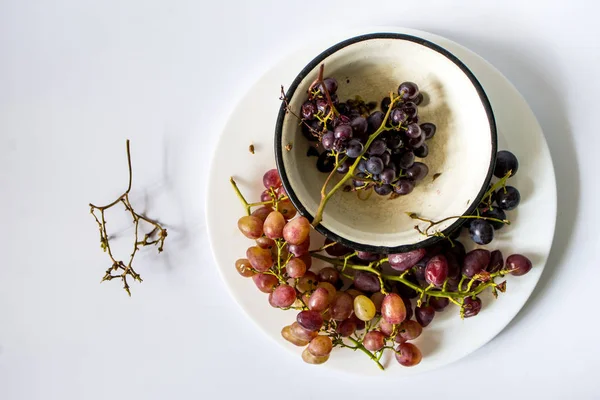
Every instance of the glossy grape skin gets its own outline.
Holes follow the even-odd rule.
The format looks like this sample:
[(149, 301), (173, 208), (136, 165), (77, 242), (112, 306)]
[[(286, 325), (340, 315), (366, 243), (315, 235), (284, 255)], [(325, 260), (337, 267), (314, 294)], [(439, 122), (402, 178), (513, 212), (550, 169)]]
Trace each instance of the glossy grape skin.
[(362, 260), (367, 261), (375, 261), (380, 259), (381, 257), (379, 254), (361, 251), (358, 251), (356, 257)]
[(251, 265), (248, 259), (240, 259), (236, 260), (235, 265), (236, 269), (241, 276), (246, 277), (251, 277), (255, 275), (256, 275), (256, 271), (252, 269)]
[(411, 343), (401, 343), (397, 348), (397, 353), (395, 353), (395, 357), (398, 362), (399, 363), (404, 366), (409, 367), (419, 364), (422, 358), (422, 355), (420, 351), (416, 346)]
[(295, 207), (293, 205), (289, 200), (285, 200), (283, 201), (279, 201), (277, 207), (277, 211), (278, 211), (283, 215), (286, 220), (290, 220), (291, 219), (296, 215), (297, 211)]
[(368, 155), (381, 155), (385, 152), (387, 147), (385, 141), (381, 139), (375, 139), (370, 145), (367, 150)]
[(331, 283), (327, 282), (318, 282), (317, 287), (326, 289), (328, 293), (328, 302), (331, 303), (334, 299), (336, 295), (337, 291), (336, 289)]
[(436, 255), (430, 259), (426, 266), (425, 271), (425, 280), (430, 284), (439, 287), (441, 287), (448, 276), (448, 263), (446, 258), (442, 255)]
[(301, 114), (302, 118), (309, 121), (314, 119), (314, 115), (317, 111), (317, 107), (314, 103), (310, 101), (306, 101), (301, 107)]
[(267, 237), (264, 236), (259, 238), (255, 241), (257, 245), (261, 248), (266, 249), (270, 249), (274, 247), (275, 245), (275, 241)]
[(271, 239), (277, 239), (283, 237), (283, 229), (286, 223), (286, 221), (282, 214), (278, 211), (272, 211), (267, 217), (264, 222), (263, 227), (265, 236)]
[(512, 210), (516, 208), (520, 202), (520, 193), (515, 187), (511, 186), (507, 186), (504, 188), (500, 188), (496, 193), (496, 202), (501, 209), (506, 210)]
[(329, 305), (329, 293), (326, 289), (322, 287), (318, 287), (310, 296), (307, 302), (307, 305), (310, 310), (320, 312), (325, 311)]
[(381, 184), (383, 185), (378, 185), (374, 187), (374, 192), (381, 196), (385, 196), (391, 194), (393, 190), (392, 186), (388, 184)]
[(404, 302), (402, 298), (398, 294), (394, 293), (389, 293), (384, 297), (381, 307), (381, 313), (384, 320), (389, 323), (394, 324), (398, 324), (405, 320), (406, 316), (406, 310)]
[(368, 172), (374, 175), (379, 174), (382, 172), (385, 166), (381, 158), (377, 156), (373, 156), (368, 159), (366, 164), (366, 168)]
[(419, 88), (418, 87), (415, 83), (407, 81), (400, 84), (398, 89), (398, 93), (403, 100), (409, 100), (414, 99), (418, 96), (419, 92)]
[(410, 138), (408, 142), (408, 145), (413, 148), (417, 148), (423, 145), (425, 141), (425, 136), (422, 132), (421, 136), (420, 136), (416, 138)]
[(274, 290), (271, 294), (272, 297), (271, 304), (275, 306), (275, 307), (284, 308), (290, 307), (296, 300), (296, 292), (294, 288), (288, 285), (280, 285), (274, 289)]
[(415, 181), (419, 181), (423, 179), (428, 175), (429, 169), (426, 164), (419, 162), (414, 162), (414, 163), (411, 167), (406, 170), (406, 176), (410, 179), (414, 180)]
[(423, 329), (421, 325), (417, 322), (413, 320), (406, 320), (400, 324), (399, 329), (397, 334), (406, 341), (409, 340), (413, 340), (417, 338), (421, 335)]
[(376, 308), (376, 312), (379, 313), (381, 312), (381, 308), (385, 295), (381, 292), (375, 292), (377, 293), (373, 293), (370, 297), (371, 300), (374, 304)]
[(396, 172), (391, 168), (385, 168), (380, 175), (380, 177), (381, 181), (385, 184), (389, 184), (393, 182), (393, 181), (396, 177)]
[(409, 120), (413, 119), (418, 113), (418, 108), (414, 102), (407, 102), (402, 105), (402, 109), (407, 113), (408, 117)]
[(344, 124), (342, 125), (338, 125), (334, 130), (334, 135), (335, 139), (345, 140), (349, 140), (352, 137), (353, 133), (352, 127), (348, 124)]
[(408, 118), (408, 114), (403, 110), (399, 108), (395, 108), (390, 112), (390, 116), (389, 118), (392, 125), (397, 126), (401, 124), (407, 120)]
[(437, 129), (436, 125), (432, 123), (427, 122), (420, 125), (421, 130), (425, 133), (425, 139), (428, 140), (432, 138), (435, 134)]
[(395, 168), (395, 166), (392, 162), (391, 164), (391, 157), (390, 153), (386, 151), (382, 154), (380, 156), (386, 168)]
[(265, 272), (273, 266), (273, 260), (271, 255), (271, 251), (267, 249), (263, 249), (257, 246), (252, 246), (247, 249), (246, 253), (246, 257), (254, 269), (260, 272)]
[(387, 141), (387, 145), (389, 149), (396, 150), (394, 149), (399, 149), (404, 145), (404, 141), (402, 137), (402, 136), (396, 134), (389, 137)]
[(488, 272), (493, 273), (498, 271), (504, 268), (504, 261), (503, 256), (500, 250), (495, 250), (491, 252), (489, 264), (487, 268)]
[(319, 335), (312, 339), (309, 344), (308, 351), (314, 356), (322, 357), (330, 354), (333, 348), (332, 340), (329, 336)]
[(286, 265), (286, 270), (289, 277), (294, 279), (303, 277), (307, 271), (307, 267), (305, 263), (299, 258), (291, 258)]
[(325, 363), (329, 358), (329, 355), (323, 356), (314, 356), (310, 351), (309, 352), (308, 347), (303, 350), (302, 354), (302, 358), (306, 363), (311, 364), (317, 365)]
[(425, 305), (420, 306), (422, 307), (415, 307), (415, 317), (418, 323), (423, 327), (427, 327), (431, 322), (435, 316), (435, 311), (433, 307)]
[[(493, 218), (501, 220), (506, 220), (507, 217), (505, 212), (499, 207), (495, 207), (492, 209), (487, 210), (481, 214), (484, 217), (489, 218)], [(505, 223), (489, 220), (486, 221), (490, 224), (491, 224), (494, 229), (494, 230), (498, 230), (504, 227)]]
[(378, 130), (381, 125), (382, 125), (385, 115), (380, 111), (375, 111), (367, 118), (368, 126), (368, 131), (369, 133), (373, 133)]
[(494, 170), (494, 175), (499, 178), (503, 178), (509, 171), (512, 171), (511, 177), (516, 174), (519, 166), (518, 160), (514, 154), (509, 151), (504, 150), (498, 152), (496, 158), (496, 162)]
[(358, 270), (360, 271), (355, 271), (354, 278), (354, 287), (364, 292), (368, 293), (372, 293), (377, 292), (381, 290), (381, 285), (379, 280), (377, 276), (373, 273), (366, 271), (362, 271)]
[(299, 292), (302, 293), (313, 290), (317, 287), (318, 282), (317, 275), (311, 271), (307, 271), (298, 281), (296, 287)]
[[(251, 213), (251, 216), (258, 218), (260, 221), (264, 223), (268, 215), (272, 212), (272, 208), (267, 206), (263, 206), (258, 208)], [(270, 196), (269, 199), (270, 201)]]
[(253, 276), (252, 278), (255, 284), (260, 291), (264, 293), (271, 293), (279, 283), (277, 278), (273, 275), (269, 274), (260, 273)]
[(335, 285), (338, 280), (340, 279), (340, 275), (338, 271), (333, 267), (326, 267), (319, 270), (319, 271), (317, 275), (320, 281), (323, 282), (328, 282), (334, 285)]
[(288, 243), (293, 244), (300, 244), (305, 241), (308, 237), (310, 233), (310, 224), (306, 218), (301, 216), (301, 217), (295, 219), (288, 222), (283, 229), (283, 237)]
[(291, 334), (297, 338), (304, 341), (309, 342), (315, 337), (318, 335), (318, 332), (308, 330), (302, 327), (298, 322), (294, 322), (290, 327)]
[(524, 275), (529, 272), (532, 268), (532, 264), (530, 260), (526, 257), (520, 254), (514, 254), (509, 256), (506, 260), (506, 269), (512, 270), (511, 274), (515, 276), (520, 276)]
[(489, 251), (484, 249), (475, 249), (466, 254), (463, 264), (463, 274), (469, 278), (471, 278), (482, 271), (486, 269), (489, 264), (491, 255)]
[(333, 245), (329, 245), (334, 242), (331, 239), (327, 238), (324, 243), (324, 246), (326, 246), (325, 251), (328, 255), (336, 257), (339, 257), (347, 254), (351, 252), (351, 249), (350, 249), (342, 244), (341, 243), (337, 243)]
[(469, 229), (469, 233), (472, 240), (476, 243), (482, 245), (489, 244), (493, 240), (494, 236), (494, 229), (491, 224), (487, 221), (482, 219), (476, 219), (470, 222)]
[(276, 188), (280, 186), (281, 186), (281, 180), (278, 172), (277, 169), (269, 169), (263, 176), (263, 183), (265, 187), (265, 188), (269, 189), (270, 188)]
[(241, 232), (245, 236), (250, 239), (257, 239), (261, 237), (263, 233), (263, 223), (261, 219), (255, 216), (242, 216), (238, 221), (238, 227)]
[(429, 305), (433, 307), (436, 312), (440, 312), (444, 310), (449, 304), (449, 299), (444, 297), (431, 297), (429, 300)]
[(343, 321), (349, 318), (353, 311), (353, 299), (351, 295), (347, 293), (343, 292), (338, 292), (334, 298), (330, 306), (331, 318), (337, 321)]
[(337, 327), (336, 331), (343, 337), (348, 337), (350, 336), (355, 332), (357, 327), (355, 321), (352, 319), (345, 319), (338, 324)]
[(421, 146), (414, 148), (413, 147), (413, 152), (416, 157), (420, 158), (424, 158), (428, 156), (429, 150), (427, 143), (423, 143)]
[(413, 181), (409, 179), (405, 179), (403, 178), (398, 180), (395, 187), (394, 188), (394, 192), (399, 195), (406, 195), (410, 193), (414, 190), (415, 185)]
[(290, 253), (297, 257), (301, 257), (303, 255), (308, 253), (309, 252), (310, 244), (310, 234), (305, 241), (300, 244), (296, 245), (288, 244), (287, 246), (289, 253)]
[(364, 147), (362, 143), (358, 140), (357, 139), (353, 139), (349, 141), (346, 151), (346, 155), (351, 158), (358, 158), (361, 154), (363, 151)]
[(420, 105), (422, 104), (424, 100), (424, 96), (422, 92), (419, 92), (418, 94), (413, 101), (416, 105)]
[(305, 340), (300, 339), (293, 335), (292, 331), (291, 326), (286, 326), (282, 329), (281, 333), (282, 337), (289, 342), (297, 346), (302, 347), (306, 346), (309, 342)]
[(385, 345), (386, 335), (379, 331), (374, 330), (365, 334), (363, 341), (363, 345), (367, 350), (372, 351), (378, 351), (382, 349)]
[[(327, 150), (332, 150), (335, 139), (334, 134), (332, 131), (327, 131), (321, 138), (321, 143), (324, 149)], [(327, 156), (326, 152), (325, 154), (325, 158)]]
[(380, 107), (383, 113), (386, 113), (388, 110), (391, 103), (391, 100), (389, 96), (387, 96), (383, 98), (380, 104)]
[(482, 305), (481, 299), (477, 297), (474, 300), (470, 297), (464, 299), (464, 318), (467, 318), (475, 316), (480, 312)]
[(398, 160), (398, 166), (402, 169), (407, 169), (414, 165), (415, 159), (414, 153), (410, 151), (406, 151), (401, 154), (401, 155)]
[(405, 134), (406, 134), (408, 138), (418, 138), (422, 135), (422, 131), (418, 124), (412, 123), (407, 126), (407, 128)]
[(354, 315), (359, 319), (366, 322), (374, 318), (376, 311), (375, 305), (373, 303), (369, 298), (363, 295), (358, 295), (354, 300)]
[(296, 320), (301, 327), (307, 330), (312, 331), (318, 331), (321, 327), (323, 323), (323, 318), (319, 312), (310, 310), (305, 310), (298, 313)]
[[(325, 88), (329, 94), (330, 96), (336, 93), (336, 92), (338, 88), (338, 83), (336, 79), (332, 77), (328, 77), (323, 79), (323, 83), (325, 84)], [(320, 92), (324, 94), (325, 92), (323, 88), (323, 84), (319, 83), (316, 87)]]
[(354, 135), (355, 136), (360, 138), (365, 136), (367, 132), (368, 128), (368, 124), (366, 118), (362, 117), (363, 116), (359, 116), (355, 118), (350, 122), (350, 126), (352, 127)]

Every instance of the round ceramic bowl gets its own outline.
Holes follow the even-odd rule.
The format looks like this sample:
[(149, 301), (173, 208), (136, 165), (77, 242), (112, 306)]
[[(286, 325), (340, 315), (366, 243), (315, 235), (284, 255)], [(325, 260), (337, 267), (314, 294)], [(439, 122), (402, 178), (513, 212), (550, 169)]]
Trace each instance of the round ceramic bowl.
[[(405, 81), (416, 82), (427, 100), (419, 109), (420, 122), (433, 122), (437, 127), (436, 135), (428, 141), (429, 154), (423, 161), (429, 168), (429, 175), (417, 184), (412, 193), (392, 199), (374, 194), (362, 201), (354, 192), (337, 191), (325, 206), (322, 222), (315, 228), (327, 237), (357, 250), (381, 253), (403, 252), (432, 244), (440, 237), (427, 237), (414, 229), (418, 221), (410, 218), (407, 213), (414, 213), (431, 220), (438, 221), (448, 217), (472, 214), (488, 188), (492, 175), (497, 147), (497, 133), (491, 106), (482, 87), (475, 77), (461, 61), (440, 46), (414, 36), (389, 33), (375, 33), (352, 38), (333, 46), (317, 56), (300, 72), (285, 94), (291, 108), (298, 114), (302, 104), (307, 98), (307, 90), (318, 75), (321, 63), (325, 66), (324, 77), (335, 77), (339, 84), (337, 95), (341, 102), (358, 95), (366, 101), (379, 101)], [(315, 157), (306, 156), (310, 144), (302, 134), (299, 119), (287, 111), (282, 103), (276, 126), (275, 139), (276, 163), (286, 192), (299, 213), (312, 221), (319, 205), (321, 189), (328, 175), (317, 170)], [(450, 219), (434, 227), (447, 235), (461, 225), (461, 219)], [(337, 173), (329, 188), (343, 176)]]

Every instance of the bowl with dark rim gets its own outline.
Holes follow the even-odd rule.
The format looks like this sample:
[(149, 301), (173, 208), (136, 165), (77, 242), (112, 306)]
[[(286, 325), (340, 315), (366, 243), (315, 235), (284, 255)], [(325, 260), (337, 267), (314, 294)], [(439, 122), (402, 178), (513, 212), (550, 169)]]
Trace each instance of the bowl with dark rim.
[[(295, 113), (286, 112), (286, 104), (282, 103), (275, 129), (275, 149), (276, 163), (285, 191), (300, 214), (313, 221), (321, 199), (321, 189), (329, 174), (320, 172), (316, 168), (316, 157), (307, 156), (309, 147), (314, 146), (302, 134), (300, 121), (294, 114), (299, 115), (301, 106), (307, 98), (308, 89), (318, 76), (320, 67), (324, 64), (324, 76), (336, 78), (338, 83), (337, 96), (342, 101), (359, 96), (366, 101), (380, 102), (382, 98), (397, 90), (400, 83), (407, 81), (415, 82), (427, 100), (419, 108), (420, 122), (431, 122), (437, 126), (436, 134), (429, 142), (429, 155), (421, 161), (429, 167), (429, 175), (417, 184), (410, 194), (394, 198), (373, 194), (366, 201), (353, 192), (336, 191), (325, 207), (322, 219), (315, 229), (326, 237), (356, 250), (378, 253), (399, 253), (430, 245), (440, 240), (441, 236), (422, 235), (414, 226), (425, 228), (428, 224), (411, 218), (408, 214), (412, 213), (436, 222), (454, 216), (472, 215), (488, 189), (493, 173), (497, 148), (497, 132), (492, 108), (483, 88), (471, 71), (455, 56), (440, 46), (416, 36), (393, 33), (373, 33), (347, 39), (325, 50), (306, 65), (287, 89), (286, 96), (289, 106)], [(430, 231), (448, 235), (461, 226), (465, 219), (451, 218), (433, 227)], [(335, 174), (328, 188), (332, 187), (343, 175)]]

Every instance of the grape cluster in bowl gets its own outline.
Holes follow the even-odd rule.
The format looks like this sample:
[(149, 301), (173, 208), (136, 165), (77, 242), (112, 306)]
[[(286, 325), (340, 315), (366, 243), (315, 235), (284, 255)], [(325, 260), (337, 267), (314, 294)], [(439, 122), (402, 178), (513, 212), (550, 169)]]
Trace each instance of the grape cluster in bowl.
[(414, 188), (416, 183), (428, 175), (429, 169), (425, 163), (416, 161), (416, 158), (425, 158), (430, 153), (426, 140), (430, 139), (436, 134), (436, 125), (430, 122), (419, 123), (418, 106), (423, 103), (424, 96), (414, 82), (403, 82), (398, 88), (396, 98), (386, 97), (380, 101), (380, 110), (375, 110), (377, 102), (366, 103), (358, 97), (340, 103), (337, 94), (338, 84), (336, 78), (328, 77), (309, 88), (308, 98), (301, 106), (302, 131), (305, 137), (311, 141), (318, 141), (324, 150), (318, 157), (317, 167), (320, 172), (328, 173), (335, 169), (341, 174), (346, 174), (359, 159), (352, 182), (355, 190), (373, 189), (377, 194), (384, 196), (393, 193), (397, 196), (409, 194)]

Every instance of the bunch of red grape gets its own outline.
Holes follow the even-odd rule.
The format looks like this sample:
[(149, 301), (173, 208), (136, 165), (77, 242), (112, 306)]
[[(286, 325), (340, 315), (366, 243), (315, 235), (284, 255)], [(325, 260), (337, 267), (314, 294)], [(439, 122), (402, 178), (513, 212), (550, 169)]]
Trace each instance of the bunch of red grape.
[[(301, 216), (294, 218), (296, 211), (287, 208), (289, 201), (281, 190), (281, 182), (276, 170), (269, 170), (262, 179), (266, 188), (260, 203), (244, 204), (259, 208), (238, 220), (238, 227), (246, 237), (256, 242), (246, 250), (246, 258), (238, 259), (235, 264), (240, 275), (252, 278), (259, 290), (268, 294), (268, 302), (272, 307), (297, 310), (296, 321), (282, 329), (281, 334), (289, 342), (305, 348), (301, 356), (306, 363), (319, 364), (327, 361), (334, 347), (344, 347), (365, 352), (381, 368), (380, 358), (385, 350), (393, 352), (397, 361), (403, 366), (415, 366), (421, 361), (422, 355), (418, 347), (409, 342), (420, 336), (422, 329), (430, 324), (436, 313), (445, 309), (451, 302), (458, 305), (464, 318), (475, 316), (481, 311), (482, 303), (478, 295), (486, 289), (491, 289), (495, 295), (506, 290), (506, 282), (498, 283), (494, 280), (510, 273), (517, 276), (527, 273), (532, 267), (531, 262), (524, 256), (517, 254), (509, 256), (505, 263), (501, 252), (478, 249), (467, 252), (459, 240), (444, 240), (433, 246), (404, 253), (384, 255), (357, 251), (326, 239), (324, 245), (314, 250), (310, 250), (311, 225), (307, 219)], [(330, 264), (320, 270), (312, 269), (313, 258)]]
[(415, 159), (428, 157), (429, 149), (426, 140), (432, 138), (436, 132), (436, 125), (428, 122), (419, 125), (418, 105), (422, 103), (424, 97), (415, 83), (406, 81), (400, 85), (395, 98), (385, 97), (380, 104), (381, 110), (373, 111), (378, 106), (376, 102), (366, 103), (360, 99), (349, 99), (344, 103), (340, 103), (337, 96), (338, 83), (335, 78), (329, 77), (309, 90), (308, 98), (301, 107), (302, 128), (304, 136), (311, 141), (319, 141), (325, 151), (320, 154), (316, 164), (319, 171), (329, 173), (335, 169), (341, 174), (346, 174), (358, 158), (357, 172), (353, 181), (354, 190), (372, 189), (378, 194), (384, 196), (393, 192), (397, 195), (405, 195), (412, 192), (416, 183), (426, 177), (429, 171), (427, 165)]

